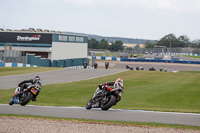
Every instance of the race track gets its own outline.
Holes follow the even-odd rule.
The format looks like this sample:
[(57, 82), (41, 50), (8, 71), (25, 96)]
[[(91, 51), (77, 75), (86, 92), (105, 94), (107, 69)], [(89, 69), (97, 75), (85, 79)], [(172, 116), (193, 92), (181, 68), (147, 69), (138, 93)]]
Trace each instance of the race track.
[(94, 78), (112, 74), (122, 72), (127, 70), (125, 69), (86, 69), (68, 69), (64, 68), (64, 69), (50, 71), (44, 72), (35, 73), (18, 75), (8, 76), (0, 76), (0, 89), (3, 89), (16, 88), (18, 84), (19, 83), (24, 80), (30, 79), (34, 77), (35, 75), (39, 75), (42, 81), (42, 85), (52, 84), (59, 83), (64, 83), (69, 82), (82, 80)]
[(11, 106), (3, 104), (0, 104), (0, 114), (23, 114), (27, 115), (46, 116), (54, 117), (69, 118), (90, 119), (97, 120), (101, 120), (122, 121), (143, 122), (153, 122), (157, 123), (174, 124), (188, 125), (195, 126), (200, 126), (200, 114), (188, 113), (182, 113), (162, 112), (145, 111), (133, 110), (127, 110), (111, 109), (107, 111), (103, 111), (99, 109), (95, 109), (87, 110), (83, 107), (62, 107), (42, 106), (35, 106), (31, 105), (23, 106), (15, 105)]
[[(17, 105), (11, 106), (3, 104), (0, 104), (0, 114), (23, 114), (27, 115), (48, 116), (56, 117), (73, 118), (89, 119), (102, 120), (123, 121), (146, 122), (166, 123), (171, 124), (180, 124), (185, 125), (200, 126), (200, 114), (188, 113), (183, 113), (161, 112), (146, 111), (126, 110), (116, 110), (112, 109), (107, 111), (102, 111), (99, 109), (86, 110), (85, 108), (81, 107), (61, 107), (39, 106), (26, 105), (25, 107)], [(131, 66), (141, 66), (148, 70), (148, 67), (153, 66), (157, 68), (162, 67), (166, 67), (169, 71), (178, 70), (183, 70), (192, 71), (190, 70), (200, 71), (200, 65), (181, 64), (161, 63), (157, 63), (151, 64), (153, 63), (125, 62), (110, 62), (110, 66), (108, 70), (102, 68), (105, 66), (103, 61), (98, 61), (100, 69), (64, 69), (51, 71), (47, 72), (43, 72), (31, 74), (27, 74), (8, 76), (0, 76), (0, 89), (15, 88), (19, 82), (25, 79), (31, 79), (34, 75), (38, 75), (42, 78), (43, 85), (69, 82), (82, 80), (94, 78), (125, 71), (128, 69), (125, 69), (125, 65), (128, 64)]]

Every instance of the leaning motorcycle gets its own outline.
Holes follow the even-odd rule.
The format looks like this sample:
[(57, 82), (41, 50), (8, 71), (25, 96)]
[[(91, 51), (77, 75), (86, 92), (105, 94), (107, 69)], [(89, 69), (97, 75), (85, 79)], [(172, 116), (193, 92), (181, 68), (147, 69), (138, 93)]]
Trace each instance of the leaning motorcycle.
[(19, 105), (24, 106), (33, 98), (33, 96), (38, 94), (36, 93), (39, 93), (41, 87), (37, 84), (33, 84), (35, 85), (30, 85), (21, 92), (20, 91), (20, 87), (17, 87), (15, 91), (14, 95), (9, 102), (9, 105), (13, 105), (14, 103), (17, 104), (21, 104)]
[[(95, 96), (91, 99), (90, 99), (86, 105), (86, 109), (88, 109), (88, 110), (92, 108), (101, 108), (103, 110), (107, 110), (117, 103), (121, 97), (117, 97), (120, 93), (117, 89), (113, 89), (109, 91), (107, 90), (98, 90), (95, 92)], [(94, 106), (97, 105), (96, 107)]]

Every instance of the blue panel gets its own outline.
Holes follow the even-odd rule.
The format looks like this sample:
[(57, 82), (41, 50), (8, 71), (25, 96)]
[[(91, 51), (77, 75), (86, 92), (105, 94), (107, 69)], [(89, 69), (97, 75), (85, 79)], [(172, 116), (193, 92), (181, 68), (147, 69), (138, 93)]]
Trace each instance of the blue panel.
[(111, 59), (116, 61), (116, 57), (111, 57), (113, 58)]
[(50, 47), (53, 45), (51, 44), (41, 44), (27, 43), (12, 43), (6, 42), (8, 43), (0, 43), (0, 46), (4, 46), (6, 44), (12, 44), (12, 46), (27, 46), (40, 47)]
[(5, 67), (5, 63), (0, 63), (0, 67)]
[(105, 57), (103, 56), (101, 56), (101, 60), (105, 60)]
[(16, 63), (12, 63), (12, 67), (17, 67), (19, 65)]
[(155, 60), (162, 60), (162, 58), (155, 58)]
[(23, 67), (26, 67), (26, 64), (23, 64)]

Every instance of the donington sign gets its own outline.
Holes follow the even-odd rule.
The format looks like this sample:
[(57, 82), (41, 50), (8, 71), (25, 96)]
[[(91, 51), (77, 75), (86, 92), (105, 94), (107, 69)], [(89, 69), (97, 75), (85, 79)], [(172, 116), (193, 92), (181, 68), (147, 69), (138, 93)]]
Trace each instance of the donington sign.
[(17, 41), (29, 41), (36, 40), (40, 40), (41, 35), (32, 35), (32, 37), (24, 36), (26, 37), (22, 36), (17, 36)]
[(52, 34), (35, 33), (21, 33), (17, 32), (19, 33), (9, 32), (0, 32), (0, 43), (4, 42), (9, 43), (32, 43), (47, 44), (52, 44)]

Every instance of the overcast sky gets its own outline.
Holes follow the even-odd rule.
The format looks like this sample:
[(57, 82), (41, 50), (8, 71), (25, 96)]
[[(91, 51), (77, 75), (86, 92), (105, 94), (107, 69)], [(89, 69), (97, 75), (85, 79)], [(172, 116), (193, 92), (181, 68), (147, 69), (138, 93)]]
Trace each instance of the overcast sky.
[(158, 40), (168, 34), (173, 33), (178, 37), (181, 35), (187, 35), (191, 40), (200, 39), (200, 0), (0, 0), (0, 28), (9, 29), (19, 29), (36, 28), (60, 31), (64, 31), (84, 33), (93, 34), (102, 36), (135, 38), (146, 39), (153, 39)]

